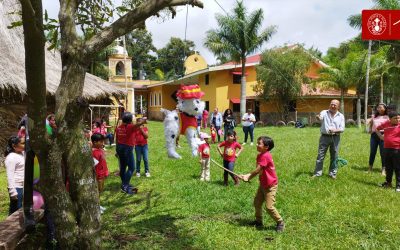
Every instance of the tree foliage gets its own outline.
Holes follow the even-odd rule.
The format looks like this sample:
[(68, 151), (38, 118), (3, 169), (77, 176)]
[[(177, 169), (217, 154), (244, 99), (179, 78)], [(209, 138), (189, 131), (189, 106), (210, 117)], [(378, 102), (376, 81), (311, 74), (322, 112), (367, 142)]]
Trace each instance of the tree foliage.
[(248, 14), (246, 9), (242, 1), (237, 1), (235, 6), (230, 14), (223, 15), (219, 14), (216, 15), (216, 19), (218, 24), (218, 28), (207, 31), (206, 42), (203, 44), (208, 48), (220, 59), (224, 61), (231, 60), (239, 63), (240, 62), (242, 66), (241, 95), (240, 107), (241, 115), (245, 114), (246, 108), (246, 82), (245, 71), (246, 57), (260, 48), (263, 44), (269, 40), (276, 31), (276, 26), (270, 26), (259, 33), (264, 17), (264, 13), (262, 9), (258, 9)]
[(185, 71), (184, 66), (184, 61), (186, 57), (194, 53), (195, 45), (193, 41), (187, 40), (185, 41), (179, 38), (171, 37), (170, 40), (165, 47), (158, 50), (157, 53), (157, 63), (156, 61), (157, 68), (163, 71), (165, 76), (165, 80), (168, 80), (183, 76)]
[(304, 75), (310, 67), (313, 58), (302, 47), (298, 46), (294, 48), (286, 47), (268, 50), (263, 53), (261, 61), (259, 65), (256, 69), (257, 73), (257, 83), (254, 89), (258, 96), (259, 96), (266, 100), (275, 100), (277, 104), (277, 110), (281, 115), (283, 120), (287, 120), (287, 116), (289, 112), (289, 106), (291, 101), (295, 100), (300, 96), (302, 84), (309, 83), (309, 78)]

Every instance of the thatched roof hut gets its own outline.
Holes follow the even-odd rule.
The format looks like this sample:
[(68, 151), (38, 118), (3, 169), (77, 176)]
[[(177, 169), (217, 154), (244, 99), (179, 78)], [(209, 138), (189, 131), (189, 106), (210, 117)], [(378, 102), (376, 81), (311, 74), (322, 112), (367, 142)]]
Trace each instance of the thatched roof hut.
[[(0, 52), (2, 56), (0, 56), (0, 126), (3, 130), (0, 134), (0, 151), (4, 147), (5, 141), (11, 134), (16, 132), (16, 125), (21, 117), (26, 111), (26, 88), (24, 40), (22, 26), (10, 29), (6, 28), (13, 22), (20, 20), (22, 18), (17, 14), (21, 8), (19, 2), (15, 0), (1, 0), (0, 9)], [(110, 97), (124, 95), (123, 91), (100, 78), (87, 73), (83, 93), (84, 97), (88, 99), (90, 103), (105, 104), (110, 103)], [(54, 95), (59, 84), (61, 76), (61, 59), (59, 51), (46, 51), (46, 71), (47, 97), (50, 109), (54, 100)]]

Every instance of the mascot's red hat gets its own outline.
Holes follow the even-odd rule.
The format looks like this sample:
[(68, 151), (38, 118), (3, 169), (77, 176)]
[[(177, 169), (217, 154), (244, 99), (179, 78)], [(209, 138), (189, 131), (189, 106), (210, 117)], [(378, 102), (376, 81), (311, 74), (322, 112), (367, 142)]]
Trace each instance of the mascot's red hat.
[(195, 85), (181, 85), (180, 88), (177, 93), (176, 96), (181, 99), (199, 99), (204, 95), (204, 91), (203, 93), (200, 88), (197, 84)]

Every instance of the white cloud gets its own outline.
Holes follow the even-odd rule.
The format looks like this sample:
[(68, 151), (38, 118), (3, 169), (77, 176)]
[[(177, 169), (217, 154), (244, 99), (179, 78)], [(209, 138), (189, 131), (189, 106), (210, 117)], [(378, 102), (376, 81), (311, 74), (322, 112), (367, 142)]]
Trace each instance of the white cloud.
[[(347, 24), (347, 19), (350, 15), (360, 13), (364, 9), (370, 8), (373, 3), (369, 0), (266, 0), (262, 1), (258, 0), (243, 0), (249, 12), (253, 11), (258, 8), (264, 9), (264, 28), (270, 25), (278, 25), (278, 31), (266, 45), (267, 48), (281, 45), (285, 43), (303, 43), (308, 47), (314, 46), (324, 52), (330, 47), (334, 46), (357, 35), (359, 31), (352, 28)], [(209, 50), (203, 47), (206, 31), (217, 27), (215, 16), (216, 13), (224, 14), (224, 10), (219, 7), (215, 0), (203, 0), (204, 5), (204, 9), (195, 8), (189, 7), (188, 18), (187, 39), (195, 42), (196, 48), (206, 59), (209, 64), (215, 63), (215, 58)], [(186, 7), (180, 7), (176, 17), (162, 22), (154, 18), (150, 19), (146, 23), (149, 30), (153, 35), (154, 44), (157, 48), (161, 48), (169, 41), (170, 37), (177, 37), (184, 39), (185, 31)], [(52, 16), (56, 16), (58, 11), (58, 1), (50, 0), (43, 0), (44, 6)], [(236, 1), (234, 0), (217, 0), (226, 11), (230, 12)]]

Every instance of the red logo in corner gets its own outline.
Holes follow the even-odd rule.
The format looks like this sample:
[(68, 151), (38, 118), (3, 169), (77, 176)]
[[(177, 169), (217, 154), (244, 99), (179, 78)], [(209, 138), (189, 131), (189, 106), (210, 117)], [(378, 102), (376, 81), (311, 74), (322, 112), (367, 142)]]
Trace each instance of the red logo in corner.
[(362, 40), (400, 40), (400, 10), (362, 10)]
[(372, 35), (376, 35), (377, 36), (382, 35), (385, 31), (387, 27), (387, 23), (386, 18), (382, 15), (378, 13), (374, 13), (376, 14), (371, 15), (368, 20), (367, 25), (369, 31)]

